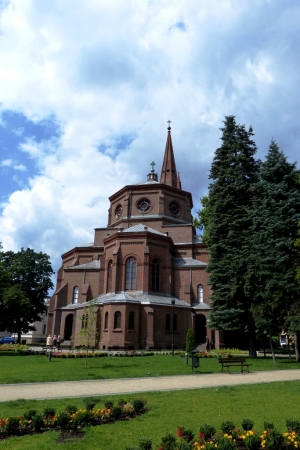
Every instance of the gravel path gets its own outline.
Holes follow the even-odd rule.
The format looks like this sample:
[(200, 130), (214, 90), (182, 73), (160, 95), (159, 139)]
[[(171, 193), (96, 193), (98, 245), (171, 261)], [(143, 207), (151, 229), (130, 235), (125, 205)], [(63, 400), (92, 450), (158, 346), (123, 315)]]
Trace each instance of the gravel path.
[(165, 377), (151, 377), (122, 379), (75, 381), (13, 384), (4, 384), (0, 385), (0, 401), (9, 401), (19, 399), (39, 399), (62, 398), (70, 398), (88, 396), (100, 396), (118, 394), (139, 393), (153, 391), (167, 391), (187, 389), (195, 389), (225, 386), (264, 383), (283, 381), (300, 380), (300, 370), (290, 370), (265, 371), (246, 373), (231, 373), (205, 374)]

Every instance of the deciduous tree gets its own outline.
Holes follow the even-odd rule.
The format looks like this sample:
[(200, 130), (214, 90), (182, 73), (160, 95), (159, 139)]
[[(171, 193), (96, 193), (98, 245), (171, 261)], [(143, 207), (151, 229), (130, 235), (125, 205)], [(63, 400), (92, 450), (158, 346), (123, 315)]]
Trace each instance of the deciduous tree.
[(0, 252), (0, 275), (3, 282), (1, 286), (0, 297), (0, 327), (13, 333), (17, 333), (19, 343), (22, 332), (27, 332), (34, 329), (33, 322), (41, 320), (40, 315), (46, 311), (45, 301), (47, 300), (48, 291), (54, 287), (50, 276), (54, 274), (48, 255), (42, 252), (38, 253), (31, 249), (24, 250), (23, 247), (19, 252), (15, 253), (11, 251), (5, 252)]

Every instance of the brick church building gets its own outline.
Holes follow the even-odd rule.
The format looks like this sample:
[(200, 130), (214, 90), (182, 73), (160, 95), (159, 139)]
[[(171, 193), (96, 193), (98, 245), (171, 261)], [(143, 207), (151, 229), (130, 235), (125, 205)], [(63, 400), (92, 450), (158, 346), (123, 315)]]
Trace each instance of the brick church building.
[(51, 335), (60, 333), (65, 342), (71, 340), (78, 345), (78, 334), (83, 325), (84, 308), (93, 300), (97, 314), (97, 331), (94, 344), (103, 350), (113, 347), (133, 349), (167, 348), (183, 349), (188, 328), (193, 328), (198, 344), (205, 342), (207, 335), (217, 348), (221, 344), (219, 332), (211, 330), (206, 326), (210, 309), (209, 302), (210, 289), (207, 285), (207, 273), (205, 269), (209, 256), (206, 246), (196, 234), (191, 213), (193, 202), (191, 193), (182, 189), (179, 175), (176, 168), (171, 136), (171, 130), (169, 126), (160, 180), (154, 170), (154, 162), (145, 182), (125, 186), (109, 198), (108, 224), (106, 228), (96, 228), (93, 243), (76, 247), (62, 255), (62, 265), (58, 272), (56, 290), (50, 301), (48, 331)]

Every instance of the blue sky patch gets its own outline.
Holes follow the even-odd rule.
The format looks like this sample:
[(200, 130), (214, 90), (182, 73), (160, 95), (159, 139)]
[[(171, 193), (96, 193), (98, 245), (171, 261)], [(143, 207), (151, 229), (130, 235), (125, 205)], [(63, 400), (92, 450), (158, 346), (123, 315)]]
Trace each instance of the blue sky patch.
[(122, 134), (118, 136), (116, 136), (108, 142), (100, 144), (97, 148), (100, 152), (104, 154), (108, 154), (114, 161), (115, 159), (121, 151), (127, 149), (135, 139), (136, 137), (135, 135), (131, 134)]
[(38, 143), (60, 136), (61, 132), (60, 128), (54, 117), (49, 117), (39, 122), (34, 122), (28, 119), (23, 114), (7, 110), (2, 112), (0, 120), (0, 173), (1, 179), (0, 202), (3, 202), (9, 195), (13, 191), (25, 188), (29, 179), (39, 172), (34, 160), (25, 152), (20, 151), (19, 145), (31, 139)]
[(180, 21), (170, 27), (169, 30), (169, 31), (173, 29), (174, 28), (176, 28), (183, 32), (186, 32), (186, 26), (184, 22), (182, 21)]

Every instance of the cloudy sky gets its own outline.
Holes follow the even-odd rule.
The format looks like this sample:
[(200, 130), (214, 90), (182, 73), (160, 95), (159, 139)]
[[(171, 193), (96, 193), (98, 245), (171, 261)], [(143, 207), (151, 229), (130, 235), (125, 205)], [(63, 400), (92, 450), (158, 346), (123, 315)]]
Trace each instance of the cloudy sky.
[(167, 132), (167, 121), (172, 120), (172, 135), (177, 167), (180, 172), (183, 189), (193, 192), (195, 213), (200, 205), (199, 199), (207, 192), (209, 168), (221, 134), (220, 129), (225, 115), (235, 115), (238, 123), (253, 126), (259, 157), (264, 159), (272, 136), (292, 163), (299, 159), (300, 4), (299, 0), (211, 0), (0, 0), (0, 241), (6, 251), (29, 247), (49, 254), (55, 270), (59, 268), (61, 254), (74, 246), (93, 241), (93, 228), (107, 226), (108, 197), (124, 185), (145, 181), (152, 159), (156, 162), (156, 170), (160, 173)]

